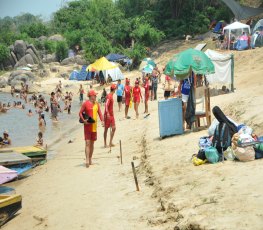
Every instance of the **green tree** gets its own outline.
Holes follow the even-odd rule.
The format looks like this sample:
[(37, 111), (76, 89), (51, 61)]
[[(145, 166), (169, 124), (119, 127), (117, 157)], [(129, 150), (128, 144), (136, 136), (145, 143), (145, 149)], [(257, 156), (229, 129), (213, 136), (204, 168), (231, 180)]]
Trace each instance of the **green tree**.
[(60, 62), (68, 56), (68, 46), (66, 42), (64, 41), (58, 41), (56, 45), (56, 54), (57, 60), (61, 61)]
[(6, 45), (2, 44), (0, 44), (0, 66), (2, 70), (3, 68), (3, 64), (5, 60), (9, 57), (10, 53), (9, 49)]

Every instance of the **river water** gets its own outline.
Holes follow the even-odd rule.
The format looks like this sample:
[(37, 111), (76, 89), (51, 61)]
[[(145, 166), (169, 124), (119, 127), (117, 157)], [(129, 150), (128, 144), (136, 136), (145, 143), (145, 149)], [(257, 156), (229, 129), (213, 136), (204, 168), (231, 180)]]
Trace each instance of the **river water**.
[[(7, 130), (12, 141), (12, 146), (21, 146), (34, 145), (36, 142), (37, 135), (39, 131), (38, 122), (38, 115), (35, 111), (35, 109), (32, 104), (25, 104), (26, 108), (22, 109), (12, 108), (5, 113), (0, 113), (0, 135), (2, 136), (4, 130)], [(50, 118), (51, 113), (45, 112), (46, 128), (44, 132), (44, 143), (51, 145), (55, 144), (62, 138), (66, 138), (71, 139), (71, 132), (76, 128), (81, 125), (78, 121), (78, 114), (80, 107), (79, 101), (73, 99), (71, 111), (71, 114), (67, 114), (67, 111), (58, 114), (58, 122), (53, 122)], [(0, 101), (7, 104), (9, 102), (13, 105), (13, 101), (22, 101), (22, 105), (25, 102), (18, 98), (11, 97), (11, 95), (6, 93), (0, 93)], [(30, 117), (27, 114), (29, 109), (33, 110), (34, 115)], [(49, 96), (44, 95), (47, 101), (49, 102)], [(64, 103), (60, 102), (61, 109), (64, 107)]]

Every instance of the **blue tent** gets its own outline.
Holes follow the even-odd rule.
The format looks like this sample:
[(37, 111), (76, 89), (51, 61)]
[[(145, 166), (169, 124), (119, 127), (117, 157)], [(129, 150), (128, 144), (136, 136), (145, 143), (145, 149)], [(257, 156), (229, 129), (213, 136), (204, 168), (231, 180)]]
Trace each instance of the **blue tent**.
[(115, 54), (111, 53), (112, 54), (108, 54), (106, 57), (107, 60), (112, 61), (116, 61), (121, 60), (127, 58), (127, 56), (119, 54)]
[(81, 70), (80, 70), (79, 74), (77, 78), (78, 81), (83, 81), (87, 80), (87, 78), (88, 72), (86, 71), (87, 67), (86, 65), (83, 65)]
[(213, 31), (215, 33), (221, 33), (222, 30), (224, 25), (224, 21), (219, 21), (216, 25)]
[(78, 78), (79, 72), (76, 70), (74, 70), (70, 75), (69, 80), (78, 80)]

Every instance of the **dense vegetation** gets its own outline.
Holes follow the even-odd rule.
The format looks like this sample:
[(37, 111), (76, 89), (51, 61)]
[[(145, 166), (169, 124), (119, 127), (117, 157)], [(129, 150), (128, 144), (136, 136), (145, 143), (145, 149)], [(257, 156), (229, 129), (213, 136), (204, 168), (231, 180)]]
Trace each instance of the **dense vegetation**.
[[(228, 8), (221, 1), (201, 0), (93, 0), (80, 0), (70, 2), (64, 7), (57, 11), (49, 22), (43, 22), (39, 16), (35, 16), (28, 14), (21, 15), (13, 18), (7, 17), (0, 19), (0, 42), (2, 51), (5, 55), (5, 48), (12, 44), (18, 39), (23, 39), (30, 43), (34, 43), (36, 47), (50, 53), (56, 52), (60, 60), (66, 55), (65, 51), (67, 47), (74, 48), (77, 44), (84, 52), (87, 60), (92, 61), (103, 55), (106, 55), (111, 52), (117, 52), (124, 53), (134, 59), (135, 64), (138, 64), (140, 59), (147, 55), (147, 51), (164, 39), (173, 37), (182, 38), (186, 34), (194, 35), (203, 33), (207, 31), (211, 20), (224, 20), (229, 21), (232, 15)], [(57, 33), (62, 34), (66, 39), (66, 44), (39, 40), (37, 38), (44, 35), (47, 36)]]

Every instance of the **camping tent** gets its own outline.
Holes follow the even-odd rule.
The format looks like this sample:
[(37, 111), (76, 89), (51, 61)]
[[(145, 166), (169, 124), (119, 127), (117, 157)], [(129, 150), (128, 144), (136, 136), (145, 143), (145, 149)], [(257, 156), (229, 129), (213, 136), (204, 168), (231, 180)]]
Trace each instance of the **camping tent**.
[(75, 71), (71, 72), (69, 79), (70, 80), (78, 80), (79, 72), (77, 70), (73, 70)]
[(112, 79), (112, 81), (123, 80), (124, 78), (124, 77), (120, 69), (117, 64), (116, 64), (112, 62), (110, 63), (115, 67), (112, 69), (110, 69), (102, 71), (106, 81), (107, 81), (108, 77), (108, 75), (110, 75)]
[(115, 68), (115, 65), (114, 65), (108, 61), (105, 57), (103, 57), (97, 60), (93, 63), (88, 66), (87, 70), (90, 70), (95, 69), (97, 71), (101, 71)]
[(255, 33), (257, 31), (263, 31), (263, 19), (259, 20), (256, 24), (253, 29), (253, 32), (251, 33)]
[(215, 73), (206, 75), (207, 81), (208, 79), (209, 84), (215, 85), (218, 84), (231, 84), (231, 90), (233, 90), (233, 82), (234, 66), (234, 62), (233, 55), (229, 54), (222, 54), (212, 50), (209, 49), (205, 51), (205, 53), (210, 59), (213, 63), (215, 67)]
[(113, 61), (119, 61), (125, 59), (126, 59), (128, 58), (124, 55), (119, 54), (115, 54), (111, 53), (110, 55), (109, 53), (106, 57), (106, 59), (112, 62)]
[(258, 47), (262, 47), (263, 45), (263, 19), (262, 19), (258, 21), (255, 26), (253, 30), (253, 33), (251, 41), (251, 47), (253, 48)]
[(239, 22), (235, 22), (223, 28), (223, 32), (227, 32), (228, 36), (228, 48), (230, 48), (231, 33), (232, 34), (236, 36), (236, 37), (242, 35), (243, 32), (245, 32), (249, 34), (250, 34), (251, 30), (250, 32), (250, 26)]
[(87, 67), (86, 65), (83, 65), (81, 70), (80, 70), (79, 74), (77, 78), (78, 81), (83, 81), (87, 80), (87, 76), (88, 72), (86, 71)]

